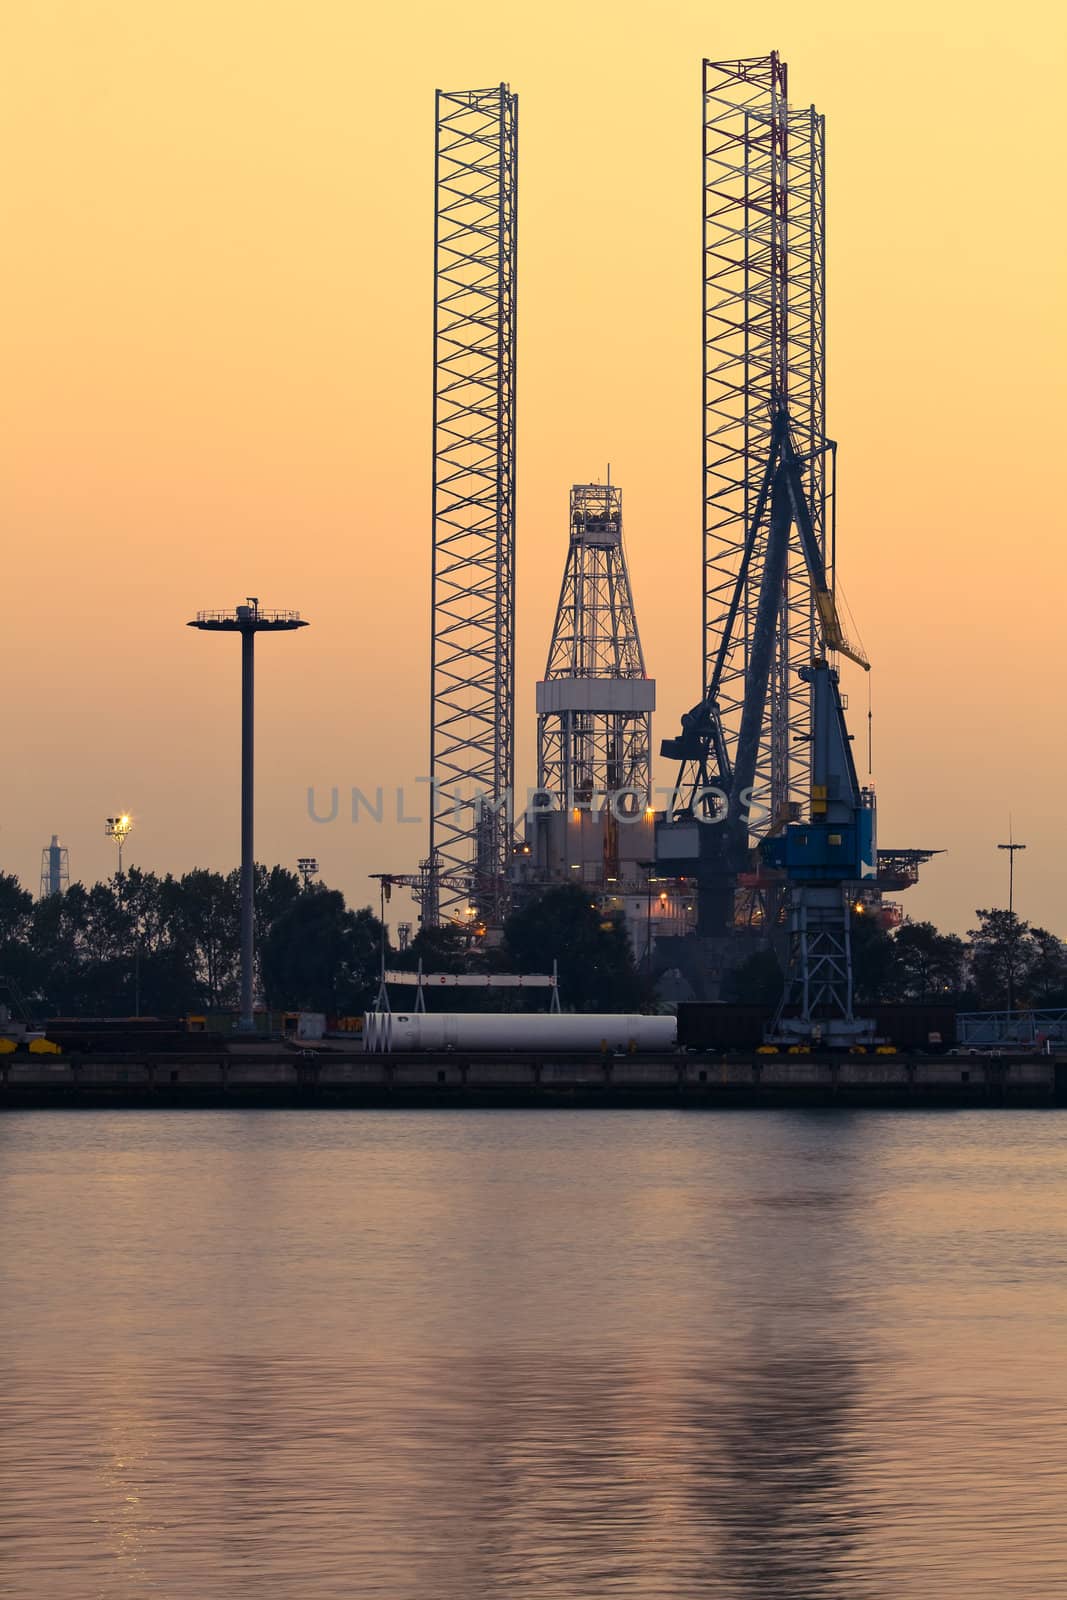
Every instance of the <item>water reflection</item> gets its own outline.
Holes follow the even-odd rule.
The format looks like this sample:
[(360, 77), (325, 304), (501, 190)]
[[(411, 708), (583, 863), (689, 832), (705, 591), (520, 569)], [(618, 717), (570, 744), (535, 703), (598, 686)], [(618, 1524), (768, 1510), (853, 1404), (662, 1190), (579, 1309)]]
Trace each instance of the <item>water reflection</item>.
[(0, 1202), (8, 1223), (0, 1256), (0, 1529), (9, 1540), (0, 1594), (69, 1600), (209, 1597), (565, 1600), (685, 1600), (703, 1594), (742, 1600), (981, 1600), (1003, 1595), (1045, 1600), (1067, 1577), (1061, 1503), (1067, 1423), (1061, 1349), (1067, 1310), (1061, 1274), (1064, 1182), (1048, 1145), (1056, 1120), (1001, 1114), (960, 1122), (947, 1192), (942, 1119), (924, 1118), (581, 1116), (13, 1118), (0, 1125)]

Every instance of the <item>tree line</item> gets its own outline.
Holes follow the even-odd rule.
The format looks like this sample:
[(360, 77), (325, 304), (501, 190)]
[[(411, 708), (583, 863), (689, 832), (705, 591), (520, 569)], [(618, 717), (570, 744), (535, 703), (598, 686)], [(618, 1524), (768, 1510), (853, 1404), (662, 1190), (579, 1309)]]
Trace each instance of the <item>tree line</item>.
[[(975, 925), (964, 938), (942, 933), (929, 921), (906, 921), (894, 931), (886, 931), (870, 913), (852, 914), (853, 975), (857, 1003), (943, 1003), (962, 1010), (1001, 1010), (1013, 1005), (1040, 1008), (1067, 1007), (1067, 947), (1056, 935), (1000, 909), (977, 909)], [(750, 958), (728, 978), (726, 999), (771, 1004), (780, 997), (782, 978), (778, 957), (769, 949)]]
[[(47, 1016), (175, 1016), (236, 1010), (239, 978), (239, 874), (202, 870), (162, 877), (133, 867), (109, 880), (35, 900), (14, 877), (0, 873), (0, 974), (35, 1015)], [(887, 933), (870, 914), (853, 917), (854, 982), (857, 1001), (943, 1003), (967, 1010), (1006, 1008), (1010, 1002), (1038, 1007), (1067, 1006), (1067, 951), (1060, 938), (1004, 910), (980, 910), (966, 940), (918, 920)], [(387, 945), (386, 963), (434, 973), (463, 971), (546, 972), (559, 959), (562, 1004), (573, 1010), (638, 1012), (654, 1003), (654, 985), (636, 960), (621, 914), (604, 914), (577, 885), (563, 885), (524, 905), (507, 920), (499, 946), (471, 947), (463, 930), (451, 927), (420, 930), (404, 954)], [(359, 1014), (375, 1002), (382, 951), (382, 924), (369, 907), (350, 908), (341, 893), (318, 882), (307, 885), (288, 868), (256, 866), (255, 903), (258, 995), (268, 1010), (305, 1009), (334, 1015)], [(781, 994), (780, 956), (769, 949), (752, 956), (726, 979), (725, 1000), (774, 1004)], [(443, 988), (434, 998), (435, 1007), (544, 1006), (543, 992)]]
[[(238, 1008), (240, 872), (225, 874), (199, 869), (180, 876), (161, 876), (132, 867), (109, 880), (35, 900), (13, 876), (0, 874), (0, 978), (35, 1016), (174, 1016), (228, 1012)], [(288, 868), (256, 866), (255, 890), (256, 989), (267, 1010), (303, 1009), (335, 1015), (359, 1014), (374, 1003), (381, 965), (383, 927), (369, 907), (351, 909), (340, 892), (317, 882), (306, 885)], [(472, 951), (463, 930), (450, 927), (421, 930), (403, 954), (387, 944), (386, 963), (413, 968), (421, 958), (425, 972), (460, 972), (475, 967), (502, 972), (549, 971), (557, 956), (563, 970), (561, 997), (573, 1010), (612, 1011), (640, 1009), (647, 998), (620, 915), (602, 916), (580, 888), (564, 886), (511, 916), (499, 947)], [(545, 1006), (545, 996), (534, 991), (442, 990), (433, 1003), (439, 1009), (453, 999), (467, 1009), (508, 1004)]]

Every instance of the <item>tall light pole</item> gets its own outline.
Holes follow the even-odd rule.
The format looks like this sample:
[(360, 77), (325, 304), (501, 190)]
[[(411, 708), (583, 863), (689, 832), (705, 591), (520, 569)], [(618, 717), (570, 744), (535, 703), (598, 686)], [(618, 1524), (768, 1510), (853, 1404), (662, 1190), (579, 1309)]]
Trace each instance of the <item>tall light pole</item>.
[(308, 625), (295, 611), (261, 611), (257, 597), (250, 597), (232, 612), (202, 611), (186, 625), (203, 631), (237, 633), (241, 636), (242, 685), (241, 758), (240, 991), (239, 1031), (249, 1032), (254, 1029), (253, 997), (254, 801), (254, 644), (256, 633), (292, 631)]
[[(1005, 844), (998, 844), (997, 848), (1009, 852), (1009, 917), (1014, 918), (1014, 899), (1013, 890), (1014, 868), (1014, 857), (1016, 852), (1025, 849), (1026, 845), (1014, 841), (1012, 830), (1009, 829), (1009, 842)], [(1014, 923), (1009, 926), (1009, 936), (1012, 942), (1009, 951), (1007, 981), (1007, 1008), (1009, 1012), (1014, 1011), (1014, 990), (1016, 943)]]
[(124, 844), (133, 826), (132, 819), (129, 814), (124, 813), (119, 816), (106, 818), (105, 836), (116, 841), (118, 848), (118, 874), (121, 878), (123, 868), (122, 861)]
[(318, 874), (319, 866), (317, 858), (303, 857), (298, 859), (297, 865), (298, 871), (302, 878), (304, 891), (309, 890), (311, 879)]
[(391, 898), (392, 888), (395, 880), (392, 874), (370, 874), (379, 881), (380, 893), (380, 974), (379, 988), (375, 1003), (375, 1010), (388, 1013), (391, 1009), (386, 979), (387, 935), (385, 920), (385, 905)]
[(1026, 844), (1017, 843), (1013, 839), (1007, 844), (998, 844), (997, 849), (1009, 851), (1009, 914), (1013, 915), (1013, 893), (1014, 859), (1015, 852), (1026, 849)]
[(641, 860), (636, 864), (646, 871), (646, 889), (647, 893), (646, 914), (646, 942), (645, 961), (646, 973), (651, 977), (652, 963), (652, 942), (651, 919), (653, 891), (653, 876), (657, 863), (653, 860)]

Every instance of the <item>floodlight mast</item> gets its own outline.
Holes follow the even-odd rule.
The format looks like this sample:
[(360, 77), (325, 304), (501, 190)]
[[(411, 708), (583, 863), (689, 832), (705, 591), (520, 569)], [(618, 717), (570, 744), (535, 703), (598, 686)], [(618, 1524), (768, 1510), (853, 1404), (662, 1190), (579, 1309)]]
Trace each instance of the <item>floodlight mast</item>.
[(230, 611), (201, 611), (187, 625), (201, 631), (239, 633), (241, 638), (242, 682), (241, 757), (240, 1010), (238, 1032), (254, 1031), (253, 977), (254, 945), (254, 643), (257, 632), (289, 632), (308, 625), (296, 611), (262, 611), (257, 597), (248, 597), (245, 603)]
[(133, 821), (131, 816), (125, 812), (120, 815), (107, 818), (105, 826), (105, 836), (115, 841), (118, 848), (118, 875), (121, 879), (123, 869), (123, 851), (124, 845), (133, 827)]

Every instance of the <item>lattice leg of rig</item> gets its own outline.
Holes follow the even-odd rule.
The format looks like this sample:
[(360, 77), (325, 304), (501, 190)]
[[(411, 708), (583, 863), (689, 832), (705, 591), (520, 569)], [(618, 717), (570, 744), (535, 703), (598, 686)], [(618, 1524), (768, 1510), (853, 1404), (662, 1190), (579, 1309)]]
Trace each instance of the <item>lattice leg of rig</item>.
[[(513, 783), (514, 666), (514, 499), (517, 140), (518, 98), (504, 84), (492, 89), (438, 94), (436, 119), (431, 720), (432, 803), (428, 860), (436, 862), (441, 885), (422, 901), (434, 919), (464, 916), (471, 897), (484, 918), (497, 922), (503, 914), (511, 839), (510, 802)], [(476, 796), (487, 796), (489, 808), (477, 806)]]

